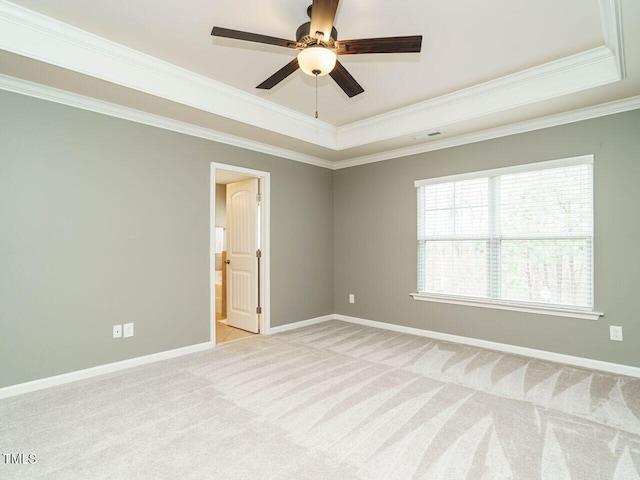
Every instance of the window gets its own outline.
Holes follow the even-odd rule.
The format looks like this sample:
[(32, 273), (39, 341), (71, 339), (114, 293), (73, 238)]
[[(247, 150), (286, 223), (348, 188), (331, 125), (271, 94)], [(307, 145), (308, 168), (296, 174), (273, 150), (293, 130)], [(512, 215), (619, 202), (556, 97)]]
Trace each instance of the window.
[(454, 176), (417, 181), (418, 216), (418, 292), (413, 298), (564, 315), (595, 319), (601, 314), (593, 313), (593, 156), (588, 156)]

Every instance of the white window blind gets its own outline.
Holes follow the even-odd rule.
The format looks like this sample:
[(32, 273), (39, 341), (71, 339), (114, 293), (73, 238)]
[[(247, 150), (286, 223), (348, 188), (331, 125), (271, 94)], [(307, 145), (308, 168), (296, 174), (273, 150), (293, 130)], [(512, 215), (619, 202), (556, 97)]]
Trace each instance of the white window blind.
[(418, 202), (418, 293), (490, 300), (520, 304), (593, 310), (593, 171), (592, 156), (577, 158), (416, 182)]

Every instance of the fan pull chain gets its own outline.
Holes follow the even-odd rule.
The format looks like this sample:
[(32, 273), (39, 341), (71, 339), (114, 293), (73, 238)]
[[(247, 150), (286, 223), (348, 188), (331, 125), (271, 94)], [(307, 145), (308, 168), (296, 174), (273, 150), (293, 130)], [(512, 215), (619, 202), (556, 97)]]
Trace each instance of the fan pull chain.
[(318, 73), (315, 73), (315, 117), (317, 120), (318, 116)]

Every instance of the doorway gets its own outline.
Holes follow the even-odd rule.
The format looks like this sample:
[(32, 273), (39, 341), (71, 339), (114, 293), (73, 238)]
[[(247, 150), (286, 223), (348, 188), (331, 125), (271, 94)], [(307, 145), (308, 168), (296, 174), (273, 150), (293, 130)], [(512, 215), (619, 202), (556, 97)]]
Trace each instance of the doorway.
[(268, 334), (270, 325), (269, 252), (269, 193), (270, 182), (269, 173), (230, 165), (211, 163), (211, 242), (210, 246), (211, 266), (211, 342), (216, 345), (249, 337), (257, 333)]

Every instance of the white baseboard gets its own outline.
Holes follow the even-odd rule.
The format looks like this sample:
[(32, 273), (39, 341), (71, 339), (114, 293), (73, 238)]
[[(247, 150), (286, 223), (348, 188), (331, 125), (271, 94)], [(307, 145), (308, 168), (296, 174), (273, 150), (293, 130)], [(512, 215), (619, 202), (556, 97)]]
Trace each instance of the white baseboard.
[(125, 360), (72, 372), (36, 380), (6, 387), (0, 388), (0, 399), (64, 384), (76, 381), (122, 370), (133, 367), (173, 358), (214, 348), (210, 341), (203, 343), (171, 350)]
[(271, 327), (268, 333), (269, 335), (279, 333), (312, 325), (325, 322), (336, 318), (334, 314), (330, 314), (325, 316), (313, 318), (280, 326), (275, 327)]
[(409, 327), (335, 314), (334, 319), (350, 323), (420, 336), (478, 347), (560, 363), (617, 374), (640, 378), (640, 368), (636, 367), (558, 353), (501, 343), (467, 337)]
[[(636, 367), (524, 347), (478, 339), (432, 331), (386, 323), (338, 314), (332, 314), (270, 328), (268, 335), (280, 333), (321, 323), (331, 320), (337, 320), (355, 324), (404, 333), (504, 352), (555, 362), (617, 374), (640, 378), (640, 368)], [(6, 387), (0, 388), (0, 399), (34, 391), (125, 369), (202, 351), (214, 348), (210, 342), (199, 344), (144, 356), (41, 379)]]

